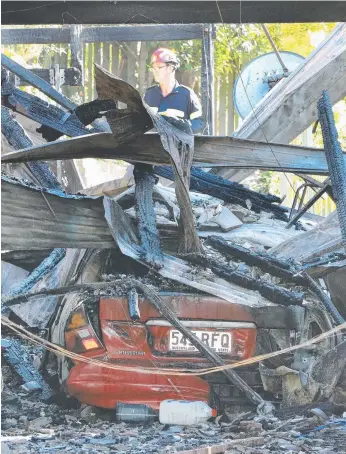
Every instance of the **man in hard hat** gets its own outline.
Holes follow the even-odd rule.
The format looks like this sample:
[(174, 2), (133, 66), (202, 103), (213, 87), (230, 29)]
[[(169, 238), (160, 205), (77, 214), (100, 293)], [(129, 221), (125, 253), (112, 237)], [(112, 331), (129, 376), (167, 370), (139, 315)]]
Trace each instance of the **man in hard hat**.
[(202, 109), (198, 98), (193, 90), (183, 85), (180, 85), (175, 78), (175, 71), (179, 66), (179, 62), (176, 55), (172, 50), (164, 48), (159, 48), (152, 54), (151, 61), (151, 69), (154, 75), (154, 79), (158, 84), (147, 89), (144, 98), (145, 102), (158, 113), (165, 116), (181, 118), (190, 121), (192, 129), (194, 133), (200, 132), (203, 128)]

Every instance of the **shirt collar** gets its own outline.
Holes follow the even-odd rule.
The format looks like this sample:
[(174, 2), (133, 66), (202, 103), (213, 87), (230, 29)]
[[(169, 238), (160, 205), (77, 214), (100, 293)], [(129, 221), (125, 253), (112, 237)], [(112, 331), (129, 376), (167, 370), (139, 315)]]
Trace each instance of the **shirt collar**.
[[(179, 91), (179, 87), (180, 85), (176, 79), (174, 87), (171, 93), (169, 94), (176, 93)], [(157, 85), (157, 87), (161, 94), (162, 96), (162, 93), (160, 85)]]

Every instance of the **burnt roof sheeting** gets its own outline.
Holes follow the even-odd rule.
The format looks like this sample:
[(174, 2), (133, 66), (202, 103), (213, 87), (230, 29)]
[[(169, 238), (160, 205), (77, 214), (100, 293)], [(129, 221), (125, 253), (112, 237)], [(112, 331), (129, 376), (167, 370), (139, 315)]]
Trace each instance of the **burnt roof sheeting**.
[(77, 23), (88, 24), (163, 24), (178, 23), (182, 24), (203, 23), (274, 23), (305, 22), (325, 22), (346, 21), (346, 10), (344, 1), (218, 1), (171, 1), (130, 1), (111, 2), (107, 1), (56, 1), (50, 2), (36, 1), (2, 1), (2, 24), (32, 25), (37, 24), (73, 24)]

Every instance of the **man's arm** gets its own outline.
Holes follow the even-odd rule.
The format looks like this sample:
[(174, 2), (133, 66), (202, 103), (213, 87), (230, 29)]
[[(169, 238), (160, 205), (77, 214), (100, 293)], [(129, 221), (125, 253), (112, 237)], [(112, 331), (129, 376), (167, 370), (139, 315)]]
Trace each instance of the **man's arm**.
[(200, 132), (203, 128), (204, 124), (204, 121), (202, 115), (202, 108), (199, 100), (197, 96), (193, 90), (190, 90), (190, 97), (189, 114), (189, 118), (193, 132), (196, 133)]

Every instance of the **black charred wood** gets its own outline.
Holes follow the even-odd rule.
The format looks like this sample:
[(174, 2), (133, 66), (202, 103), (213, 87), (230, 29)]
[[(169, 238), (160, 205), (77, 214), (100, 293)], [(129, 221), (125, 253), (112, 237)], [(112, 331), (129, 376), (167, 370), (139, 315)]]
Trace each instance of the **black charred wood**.
[(238, 271), (234, 271), (225, 265), (221, 265), (216, 260), (199, 255), (194, 255), (190, 254), (183, 257), (187, 260), (204, 268), (209, 268), (216, 275), (232, 283), (247, 289), (257, 291), (265, 298), (274, 303), (286, 306), (291, 305), (302, 305), (304, 294), (300, 292), (294, 292), (277, 285), (260, 280), (255, 279), (252, 277)]
[[(218, 198), (228, 203), (234, 203), (242, 206), (247, 207), (247, 200), (251, 201), (251, 209), (256, 212), (265, 211), (273, 213), (277, 219), (287, 221), (286, 208), (275, 204), (281, 201), (278, 197), (270, 194), (264, 195), (251, 190), (238, 183), (229, 181), (214, 174), (206, 172), (193, 166), (191, 170), (190, 186), (190, 190), (210, 195)], [(155, 166), (153, 171), (158, 175), (173, 181), (174, 179), (172, 169), (167, 166)]]
[[(33, 143), (23, 128), (14, 117), (11, 111), (7, 107), (1, 106), (1, 130), (11, 146), (17, 150), (20, 149), (32, 147)], [(28, 163), (27, 166), (32, 174), (42, 186), (52, 189), (62, 189), (60, 184), (55, 175), (51, 171), (46, 162), (34, 162), (32, 163)]]
[(346, 251), (346, 166), (344, 160), (344, 154), (339, 141), (332, 108), (332, 104), (327, 91), (324, 90), (322, 96), (318, 102), (318, 112), (323, 138), (323, 140), (333, 193), (336, 204), (342, 238), (345, 251)]
[(54, 106), (36, 96), (32, 95), (14, 87), (10, 82), (5, 82), (2, 87), (2, 95), (7, 107), (22, 114), (44, 126), (41, 132), (44, 138), (48, 137), (50, 142), (53, 137), (51, 130), (56, 131), (56, 136), (66, 135), (72, 137), (90, 134), (96, 132), (100, 132), (100, 129), (87, 129), (78, 117), (75, 112), (69, 113), (57, 106)]
[(64, 135), (65, 134), (49, 126), (43, 125), (41, 125), (40, 128), (37, 128), (36, 131), (42, 135), (43, 139), (44, 139), (48, 142), (52, 142), (58, 139)]
[(159, 233), (156, 224), (156, 215), (154, 209), (152, 196), (154, 184), (158, 181), (152, 171), (152, 166), (145, 164), (140, 164), (136, 163), (134, 169), (134, 176), (136, 185), (135, 190), (136, 209), (138, 221), (138, 230), (143, 252), (143, 260), (151, 266), (155, 268), (161, 268), (163, 265), (163, 258), (160, 243)]
[(309, 284), (309, 287), (314, 294), (319, 297), (319, 298), (326, 309), (332, 316), (334, 320), (337, 324), (342, 324), (346, 321), (339, 312), (335, 306), (331, 299), (315, 281), (305, 270), (302, 274)]
[(90, 102), (86, 103), (76, 107), (74, 111), (79, 119), (85, 126), (88, 125), (97, 119), (102, 117), (104, 112), (109, 111), (107, 110), (117, 109), (117, 103), (113, 100), (101, 100), (97, 99)]
[(280, 278), (288, 282), (293, 282), (299, 285), (308, 285), (307, 281), (301, 275), (296, 275), (297, 269), (294, 265), (288, 261), (276, 258), (264, 253), (256, 252), (251, 251), (239, 245), (234, 244), (214, 235), (208, 237), (208, 242), (211, 246), (227, 256), (229, 258), (234, 258), (243, 261), (250, 266), (256, 266), (263, 271)]
[(75, 104), (61, 93), (54, 88), (47, 82), (42, 79), (31, 71), (29, 69), (25, 68), (10, 58), (3, 54), (1, 54), (1, 63), (3, 66), (14, 74), (28, 82), (31, 85), (37, 88), (41, 91), (59, 104), (67, 109), (72, 111), (76, 106)]
[(6, 362), (8, 363), (21, 379), (25, 383), (34, 382), (38, 385), (38, 389), (42, 400), (48, 400), (54, 395), (50, 387), (46, 382), (41, 375), (30, 362), (27, 354), (18, 340), (9, 339), (3, 338), (1, 341), (1, 347), (2, 355)]

